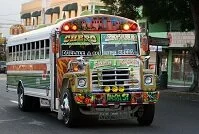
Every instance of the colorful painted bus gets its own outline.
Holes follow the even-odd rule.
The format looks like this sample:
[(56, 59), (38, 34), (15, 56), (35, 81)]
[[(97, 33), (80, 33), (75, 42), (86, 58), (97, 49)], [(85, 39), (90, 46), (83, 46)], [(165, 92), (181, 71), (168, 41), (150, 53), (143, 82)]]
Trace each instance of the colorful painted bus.
[(7, 86), (8, 90), (16, 90), (18, 95), (18, 107), (23, 111), (29, 111), (41, 107), (48, 107), (53, 111), (58, 113), (58, 119), (62, 119), (67, 127), (72, 127), (78, 122), (83, 115), (97, 115), (99, 120), (112, 120), (136, 118), (140, 125), (150, 125), (153, 121), (155, 110), (155, 104), (159, 98), (159, 93), (156, 89), (156, 77), (154, 71), (149, 69), (145, 69), (144, 65), (146, 57), (143, 53), (147, 49), (146, 39), (143, 39), (145, 43), (141, 43), (140, 30), (139, 26), (135, 21), (122, 17), (111, 15), (98, 14), (78, 17), (61, 21), (56, 24), (43, 28), (35, 30), (11, 37), (7, 43)]

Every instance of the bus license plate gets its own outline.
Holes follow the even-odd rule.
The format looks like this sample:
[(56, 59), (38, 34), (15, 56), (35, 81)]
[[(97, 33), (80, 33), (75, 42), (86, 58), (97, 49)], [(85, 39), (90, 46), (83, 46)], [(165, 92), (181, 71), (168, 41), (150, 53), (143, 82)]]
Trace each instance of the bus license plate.
[(98, 119), (101, 120), (117, 120), (126, 119), (130, 119), (131, 117), (130, 113), (127, 111), (118, 111), (116, 112), (100, 112), (99, 115)]
[(108, 103), (113, 102), (111, 103), (116, 102), (129, 102), (131, 99), (131, 95), (127, 93), (124, 93), (120, 94), (107, 94), (107, 102), (110, 102)]

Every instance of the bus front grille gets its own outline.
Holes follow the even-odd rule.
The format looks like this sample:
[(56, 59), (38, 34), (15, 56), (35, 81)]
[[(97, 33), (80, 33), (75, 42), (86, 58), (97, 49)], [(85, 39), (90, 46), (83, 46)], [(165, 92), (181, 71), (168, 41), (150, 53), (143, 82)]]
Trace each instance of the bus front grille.
[(130, 74), (130, 69), (126, 68), (116, 68), (112, 69), (106, 69), (94, 70), (92, 73), (92, 83), (95, 88), (97, 86), (102, 88), (106, 86), (125, 86), (123, 87), (127, 88), (131, 85), (130, 82), (133, 81), (129, 78)]

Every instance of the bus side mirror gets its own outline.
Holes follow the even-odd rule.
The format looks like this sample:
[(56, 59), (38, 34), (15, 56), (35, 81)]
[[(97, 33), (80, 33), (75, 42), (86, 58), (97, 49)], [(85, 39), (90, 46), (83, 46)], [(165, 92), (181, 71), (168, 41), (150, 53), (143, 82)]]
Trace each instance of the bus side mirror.
[(150, 56), (145, 56), (144, 59), (144, 61), (146, 61), (150, 59)]
[(141, 55), (147, 55), (149, 51), (149, 44), (147, 36), (143, 36), (141, 39)]

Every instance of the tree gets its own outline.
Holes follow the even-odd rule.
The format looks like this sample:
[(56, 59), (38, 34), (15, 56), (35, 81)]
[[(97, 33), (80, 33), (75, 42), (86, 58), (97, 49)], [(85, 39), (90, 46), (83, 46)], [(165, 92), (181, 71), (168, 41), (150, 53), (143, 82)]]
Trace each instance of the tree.
[(0, 37), (0, 61), (5, 61), (6, 59), (5, 47), (6, 43), (6, 38), (4, 37)]
[(195, 91), (199, 90), (198, 88), (199, 72), (199, 7), (198, 9), (199, 1), (197, 0), (101, 0), (111, 8), (112, 14), (114, 14), (129, 18), (130, 19), (137, 19), (142, 16), (138, 13), (140, 12), (138, 8), (138, 7), (142, 6), (143, 7), (142, 14), (145, 18), (146, 16), (149, 21), (149, 22), (154, 23), (160, 21), (165, 21), (165, 22), (177, 20), (181, 23), (181, 27), (182, 31), (194, 29), (195, 33), (195, 42), (193, 47), (191, 48), (190, 53), (190, 57), (189, 62), (193, 70), (194, 78), (193, 82), (189, 90), (191, 91)]

